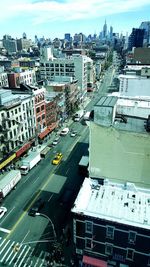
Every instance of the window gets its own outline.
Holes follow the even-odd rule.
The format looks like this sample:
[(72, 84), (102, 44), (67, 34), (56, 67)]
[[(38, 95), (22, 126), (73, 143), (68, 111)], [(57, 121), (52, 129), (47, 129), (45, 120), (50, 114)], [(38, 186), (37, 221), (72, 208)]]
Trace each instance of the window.
[(37, 114), (38, 113), (40, 112), (40, 108), (39, 106), (36, 110)]
[(45, 114), (42, 115), (42, 120), (45, 119)]
[(44, 110), (44, 105), (42, 105), (41, 108), (41, 110)]
[(37, 122), (40, 122), (41, 118), (39, 116), (37, 119)]
[(136, 239), (136, 232), (134, 232), (130, 231), (128, 237), (128, 239), (129, 243), (133, 243), (131, 244), (135, 243)]
[(105, 254), (108, 255), (112, 255), (113, 253), (113, 245), (109, 243), (106, 243), (105, 248)]
[(131, 260), (135, 259), (134, 258), (134, 250), (132, 249), (127, 249), (126, 259)]
[(92, 240), (88, 238), (86, 238), (85, 241), (85, 248), (88, 249), (92, 249)]
[(114, 237), (114, 227), (108, 226), (107, 225), (106, 236), (108, 238), (113, 239)]
[(85, 224), (85, 232), (87, 233), (91, 233), (92, 235), (93, 231), (93, 223), (89, 221), (86, 221)]

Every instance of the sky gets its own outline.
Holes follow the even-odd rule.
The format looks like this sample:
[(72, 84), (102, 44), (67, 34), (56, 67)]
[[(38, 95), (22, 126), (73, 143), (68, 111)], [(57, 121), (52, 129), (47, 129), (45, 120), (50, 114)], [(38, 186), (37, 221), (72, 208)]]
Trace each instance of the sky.
[(12, 0), (1, 1), (0, 6), (0, 39), (5, 34), (11, 35), (14, 38), (21, 38), (24, 31), (26, 33), (28, 38), (34, 39), (34, 36), (49, 38), (54, 39), (55, 37), (64, 38), (64, 33), (71, 33), (72, 37), (76, 33), (83, 32), (86, 36), (90, 34), (99, 34), (102, 30), (106, 18), (108, 28), (112, 26), (114, 32), (126, 34), (126, 32), (131, 33), (133, 27), (138, 28), (142, 21), (150, 21), (150, 0)]

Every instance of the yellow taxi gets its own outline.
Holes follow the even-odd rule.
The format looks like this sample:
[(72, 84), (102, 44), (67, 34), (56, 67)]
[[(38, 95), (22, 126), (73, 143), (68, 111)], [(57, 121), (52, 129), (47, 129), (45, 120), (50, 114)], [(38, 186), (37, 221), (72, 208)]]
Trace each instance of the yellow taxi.
[(52, 160), (52, 164), (54, 165), (58, 165), (61, 161), (63, 156), (62, 153), (58, 153), (54, 156), (56, 157)]

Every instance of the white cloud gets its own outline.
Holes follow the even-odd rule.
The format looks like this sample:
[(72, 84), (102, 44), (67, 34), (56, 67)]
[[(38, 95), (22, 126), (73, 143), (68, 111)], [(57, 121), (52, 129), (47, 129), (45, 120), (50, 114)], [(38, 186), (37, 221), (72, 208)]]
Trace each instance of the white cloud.
[(146, 5), (150, 5), (149, 0), (89, 0), (72, 0), (60, 1), (50, 0), (44, 1), (20, 0), (6, 0), (1, 2), (0, 21), (10, 18), (14, 17), (22, 17), (27, 16), (25, 17), (31, 18), (31, 20), (34, 25), (41, 24), (52, 21), (66, 21), (84, 19), (90, 19), (102, 16), (107, 16), (113, 14), (121, 13), (126, 12), (135, 11)]

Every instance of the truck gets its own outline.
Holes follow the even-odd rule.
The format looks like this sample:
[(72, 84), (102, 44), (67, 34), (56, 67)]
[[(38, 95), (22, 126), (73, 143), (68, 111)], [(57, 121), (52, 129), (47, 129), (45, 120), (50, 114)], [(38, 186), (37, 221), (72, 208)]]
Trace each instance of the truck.
[(20, 181), (21, 177), (21, 173), (20, 170), (13, 170), (9, 171), (9, 172), (5, 174), (1, 174), (0, 177), (0, 200), (1, 202), (4, 197), (5, 199), (5, 197), (11, 190), (15, 188), (16, 184)]
[(44, 158), (45, 158), (50, 149), (50, 147), (45, 147), (40, 153), (41, 157)]
[(28, 174), (29, 171), (40, 162), (41, 158), (40, 152), (32, 151), (31, 151), (29, 155), (21, 160), (21, 164), (20, 168), (21, 174), (25, 175)]
[(80, 110), (77, 112), (76, 113), (74, 116), (74, 120), (75, 122), (80, 121), (80, 120), (83, 116), (84, 114), (84, 110)]
[(85, 121), (90, 119), (90, 113), (92, 112), (88, 111), (84, 114), (83, 120), (84, 118)]

